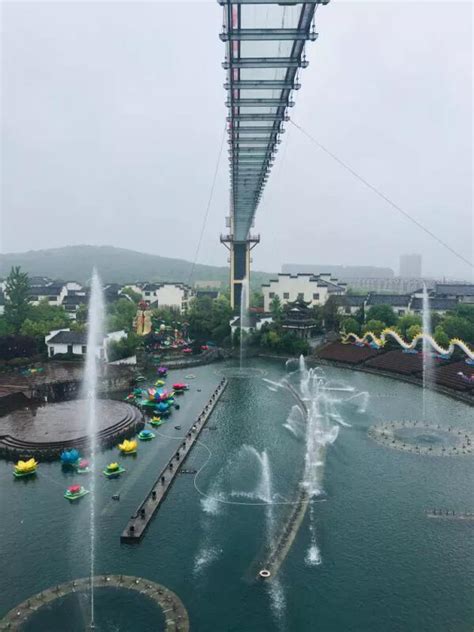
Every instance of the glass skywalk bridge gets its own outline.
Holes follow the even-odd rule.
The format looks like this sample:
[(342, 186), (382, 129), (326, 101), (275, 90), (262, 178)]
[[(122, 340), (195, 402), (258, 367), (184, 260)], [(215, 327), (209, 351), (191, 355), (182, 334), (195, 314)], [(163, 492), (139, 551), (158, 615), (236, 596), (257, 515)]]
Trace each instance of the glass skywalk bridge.
[(328, 4), (329, 0), (315, 0), (309, 1), (288, 0), (280, 4), (270, 0), (217, 0), (223, 7), (223, 31), (219, 37), (226, 43), (226, 54), (223, 66), (227, 71), (226, 89), (228, 96), (228, 135), (231, 184), (231, 210), (228, 222), (230, 233), (220, 238), (230, 251), (231, 275), (231, 302), (235, 310), (240, 307), (243, 280), (250, 277), (250, 251), (259, 241), (259, 237), (251, 237), (250, 230), (280, 143), (284, 122), (289, 121), (288, 110), (295, 105), (292, 97), (293, 91), (300, 89), (299, 70), (308, 66), (304, 50), (307, 41), (314, 41), (318, 38), (314, 28), (314, 17), (318, 4)]

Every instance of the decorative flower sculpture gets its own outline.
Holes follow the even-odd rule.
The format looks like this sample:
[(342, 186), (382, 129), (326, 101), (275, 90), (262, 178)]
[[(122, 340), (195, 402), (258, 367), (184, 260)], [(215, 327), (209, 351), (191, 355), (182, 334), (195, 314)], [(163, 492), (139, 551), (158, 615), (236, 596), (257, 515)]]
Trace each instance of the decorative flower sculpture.
[(147, 429), (143, 429), (138, 435), (139, 439), (143, 441), (145, 441), (153, 439), (155, 436), (155, 434), (149, 430)]
[(79, 453), (77, 449), (72, 449), (70, 450), (66, 450), (61, 453), (60, 458), (61, 462), (65, 465), (72, 465), (76, 464), (80, 457)]
[(119, 449), (125, 454), (131, 454), (136, 452), (137, 448), (137, 441), (135, 440), (129, 440), (125, 439), (122, 443), (118, 445)]
[(65, 492), (64, 497), (70, 501), (74, 501), (84, 496), (90, 492), (80, 485), (76, 484), (75, 485), (69, 486)]
[(21, 476), (34, 473), (37, 469), (38, 463), (34, 458), (30, 458), (28, 461), (19, 460), (15, 466), (14, 473), (16, 475)]

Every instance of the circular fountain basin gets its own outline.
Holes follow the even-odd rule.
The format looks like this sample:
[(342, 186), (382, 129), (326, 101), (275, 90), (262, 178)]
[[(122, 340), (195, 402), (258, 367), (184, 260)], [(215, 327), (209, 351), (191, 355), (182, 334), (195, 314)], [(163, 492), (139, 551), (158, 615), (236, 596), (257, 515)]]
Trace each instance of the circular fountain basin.
[[(76, 448), (81, 451), (87, 451), (89, 445), (87, 404), (86, 400), (73, 400), (22, 409), (0, 418), (0, 455), (13, 459), (35, 456), (41, 460), (56, 459), (64, 449)], [(143, 428), (144, 424), (141, 412), (134, 406), (113, 400), (97, 400), (97, 440), (102, 447), (114, 445), (117, 441), (134, 434)]]
[(84, 578), (60, 584), (35, 595), (11, 610), (0, 622), (0, 628), (12, 631), (32, 632), (37, 630), (81, 632), (85, 629), (92, 629), (102, 632), (140, 630), (175, 632), (189, 632), (189, 618), (183, 603), (175, 593), (161, 585), (143, 578), (119, 575), (94, 577), (94, 621), (92, 626), (90, 611), (90, 578)]
[(368, 432), (369, 436), (380, 444), (390, 448), (419, 454), (435, 456), (445, 456), (468, 455), (474, 453), (474, 433), (466, 429), (408, 421), (399, 421), (373, 425)]

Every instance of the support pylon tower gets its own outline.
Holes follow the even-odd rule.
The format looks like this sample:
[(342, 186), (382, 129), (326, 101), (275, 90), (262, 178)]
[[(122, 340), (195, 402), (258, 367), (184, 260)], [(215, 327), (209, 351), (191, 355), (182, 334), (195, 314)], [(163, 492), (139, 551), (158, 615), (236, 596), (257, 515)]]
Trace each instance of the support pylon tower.
[[(243, 284), (246, 280), (250, 288), (250, 276), (251, 252), (255, 246), (260, 242), (260, 235), (253, 236), (249, 235), (245, 241), (236, 241), (231, 233), (226, 235), (221, 235), (220, 240), (229, 251), (230, 255), (230, 294), (231, 306), (235, 313), (239, 313), (242, 306), (242, 292)], [(250, 302), (249, 291), (245, 296), (245, 302), (244, 309), (248, 311)]]

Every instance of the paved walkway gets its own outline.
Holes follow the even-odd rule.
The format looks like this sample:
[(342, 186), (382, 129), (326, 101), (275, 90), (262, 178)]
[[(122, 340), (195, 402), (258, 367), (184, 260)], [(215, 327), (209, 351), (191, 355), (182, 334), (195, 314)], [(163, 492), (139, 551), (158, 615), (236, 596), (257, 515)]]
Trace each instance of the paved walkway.
[(153, 516), (160, 506), (180, 469), (196, 441), (227, 385), (227, 378), (222, 378), (199, 415), (195, 420), (179, 445), (160, 472), (151, 490), (132, 516), (121, 536), (121, 541), (127, 543), (140, 542)]

